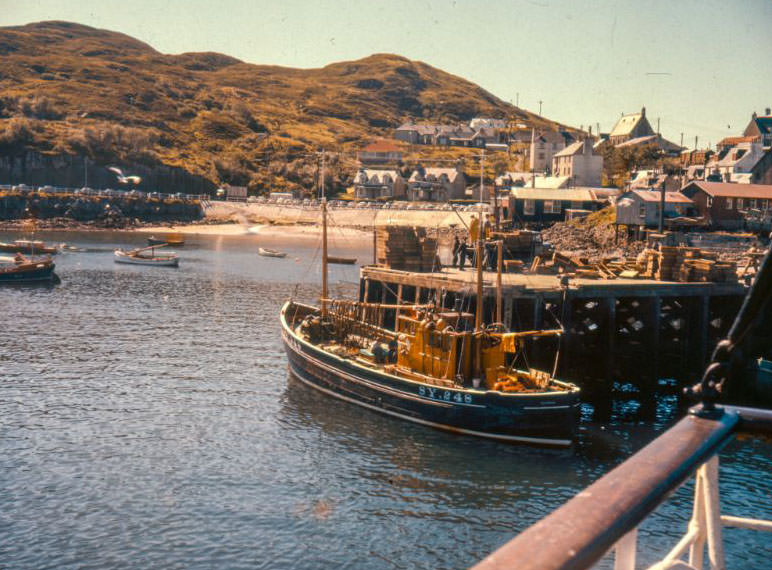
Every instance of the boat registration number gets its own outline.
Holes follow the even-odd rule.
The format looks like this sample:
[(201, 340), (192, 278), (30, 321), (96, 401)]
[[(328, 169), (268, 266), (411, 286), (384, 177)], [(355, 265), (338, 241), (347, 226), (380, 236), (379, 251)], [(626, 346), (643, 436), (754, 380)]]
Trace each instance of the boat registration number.
[(436, 388), (424, 386), (419, 386), (418, 393), (420, 396), (435, 400), (442, 401), (471, 404), (473, 400), (472, 396), (469, 394), (463, 394), (447, 390), (443, 390)]

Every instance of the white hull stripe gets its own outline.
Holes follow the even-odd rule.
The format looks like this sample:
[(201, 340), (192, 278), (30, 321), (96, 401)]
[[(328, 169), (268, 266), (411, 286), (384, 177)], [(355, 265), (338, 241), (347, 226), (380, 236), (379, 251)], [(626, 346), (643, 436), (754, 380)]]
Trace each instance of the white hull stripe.
[(382, 413), (405, 420), (439, 429), (447, 431), (502, 441), (529, 443), (566, 447), (571, 445), (571, 440), (563, 439), (538, 438), (523, 436), (517, 436), (494, 434), (450, 426), (416, 418), (378, 407), (343, 395), (318, 385), (302, 377), (302, 375), (295, 373), (296, 378), (307, 385), (333, 397)]

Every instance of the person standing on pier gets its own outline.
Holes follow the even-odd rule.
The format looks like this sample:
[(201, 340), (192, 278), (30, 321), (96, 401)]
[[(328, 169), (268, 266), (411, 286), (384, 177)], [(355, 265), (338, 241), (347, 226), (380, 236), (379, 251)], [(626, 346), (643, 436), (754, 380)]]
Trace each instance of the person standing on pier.
[(463, 238), (461, 243), (459, 245), (459, 252), (458, 269), (462, 271), (464, 270), (464, 268), (467, 256), (467, 247), (466, 238)]
[(452, 265), (453, 267), (457, 267), (459, 263), (458, 257), (459, 259), (460, 247), (461, 245), (457, 234), (454, 238), (452, 249), (453, 258)]

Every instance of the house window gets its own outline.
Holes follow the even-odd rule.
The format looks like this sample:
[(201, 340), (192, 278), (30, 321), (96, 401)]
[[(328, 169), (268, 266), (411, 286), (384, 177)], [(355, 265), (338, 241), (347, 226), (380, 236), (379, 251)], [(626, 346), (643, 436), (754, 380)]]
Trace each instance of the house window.
[(574, 209), (582, 209), (583, 203), (579, 201), (572, 201), (571, 204), (571, 208)]
[(726, 209), (730, 210), (733, 209), (733, 198), (726, 198)]
[(639, 218), (646, 218), (646, 205), (645, 203), (641, 203), (639, 207)]
[(713, 200), (712, 196), (708, 196), (707, 198), (707, 202), (706, 203), (708, 208), (711, 208), (713, 204)]
[(748, 202), (748, 208), (751, 209), (752, 209), (756, 208), (756, 200), (754, 199), (749, 199)]
[(549, 200), (545, 200), (543, 209), (545, 214), (549, 214), (553, 213), (553, 201)]
[(535, 211), (535, 201), (526, 199), (525, 201), (524, 199), (524, 205), (523, 207), (524, 215), (534, 215)]
[(743, 198), (737, 198), (736, 202), (736, 206), (738, 210), (742, 210), (744, 207), (744, 202)]

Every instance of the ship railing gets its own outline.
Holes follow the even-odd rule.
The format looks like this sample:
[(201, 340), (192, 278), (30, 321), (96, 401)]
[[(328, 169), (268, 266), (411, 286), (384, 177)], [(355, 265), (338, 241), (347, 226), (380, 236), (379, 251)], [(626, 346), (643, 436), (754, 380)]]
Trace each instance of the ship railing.
[(694, 475), (695, 479), (692, 515), (683, 536), (663, 559), (650, 566), (649, 570), (698, 570), (704, 568), (706, 547), (708, 568), (725, 569), (722, 528), (731, 527), (772, 532), (772, 521), (756, 519), (721, 513), (719, 498), (719, 451), (739, 434), (772, 434), (772, 411), (732, 406), (718, 407), (709, 411), (700, 406), (691, 409), (689, 414), (655, 440), (546, 517), (530, 527), (474, 566), (474, 570), (500, 570), (506, 568), (533, 570), (590, 568), (613, 550), (614, 570), (635, 570), (638, 550), (637, 529), (646, 518), (677, 489)]

